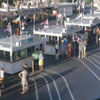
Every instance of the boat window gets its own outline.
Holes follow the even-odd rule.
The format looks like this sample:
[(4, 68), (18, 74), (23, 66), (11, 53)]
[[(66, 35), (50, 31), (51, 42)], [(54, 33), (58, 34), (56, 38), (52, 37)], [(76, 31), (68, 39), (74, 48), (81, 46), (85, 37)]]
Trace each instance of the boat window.
[(10, 52), (5, 51), (4, 56), (4, 60), (9, 61), (10, 61)]
[(32, 47), (31, 47), (27, 48), (28, 57), (29, 56), (33, 55), (32, 54)]
[(52, 44), (55, 45), (57, 41), (57, 37), (53, 37), (49, 36), (49, 39), (48, 44)]
[(0, 50), (0, 60), (4, 60), (4, 51)]
[(31, 47), (17, 51), (13, 52), (13, 56), (11, 57), (13, 57), (13, 61), (15, 61), (25, 58), (29, 56), (32, 56), (32, 54), (34, 51), (34, 46)]
[(28, 53), (27, 55), (27, 49), (23, 49), (20, 51), (21, 57), (22, 58), (23, 58), (27, 57)]
[(15, 61), (20, 59), (20, 51), (15, 51), (14, 54), (14, 59), (13, 60)]
[(32, 48), (32, 54), (35, 50), (35, 47), (33, 45)]

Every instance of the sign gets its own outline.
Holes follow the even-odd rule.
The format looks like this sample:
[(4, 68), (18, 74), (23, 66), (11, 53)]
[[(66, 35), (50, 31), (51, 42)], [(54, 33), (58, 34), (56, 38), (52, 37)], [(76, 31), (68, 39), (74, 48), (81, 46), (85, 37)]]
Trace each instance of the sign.
[(29, 43), (33, 42), (33, 38), (28, 38), (28, 43)]
[(28, 43), (28, 39), (24, 39), (26, 40), (21, 40), (21, 44), (24, 45), (22, 44), (27, 44)]
[(39, 40), (39, 36), (35, 36), (34, 39), (35, 40)]

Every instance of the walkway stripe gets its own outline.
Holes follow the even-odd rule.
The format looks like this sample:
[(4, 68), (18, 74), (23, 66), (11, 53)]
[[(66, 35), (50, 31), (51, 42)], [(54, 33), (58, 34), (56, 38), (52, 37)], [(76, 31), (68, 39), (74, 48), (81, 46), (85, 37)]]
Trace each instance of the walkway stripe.
[(100, 64), (100, 62), (95, 59), (94, 58), (89, 56), (89, 57), (99, 64)]
[(100, 69), (100, 67), (95, 64), (94, 62), (87, 58), (85, 59), (89, 60), (99, 71)]
[(75, 58), (78, 60), (91, 72), (100, 82), (100, 79), (92, 69), (88, 67), (88, 65), (84, 63), (84, 62), (79, 59)]
[(58, 97), (59, 100), (61, 100), (61, 96), (59, 92), (58, 88), (55, 81), (50, 75), (44, 73), (40, 73), (48, 77), (52, 80), (56, 90)]
[(36, 100), (39, 100), (38, 89), (37, 88), (37, 84), (35, 80), (31, 78), (32, 81), (34, 81), (35, 89), (36, 96)]
[(100, 56), (94, 55), (93, 56), (100, 58)]
[(47, 69), (46, 71), (57, 74), (59, 76), (63, 79), (68, 90), (72, 99), (72, 100), (76, 100), (75, 99), (72, 93), (67, 81), (65, 78), (65, 77), (58, 73), (54, 71), (49, 70)]
[(47, 79), (42, 76), (43, 75), (37, 75), (43, 78), (45, 80), (47, 87), (50, 99), (51, 100), (53, 100), (50, 89)]
[(90, 54), (97, 51), (98, 50), (100, 50), (100, 48), (97, 48), (97, 49), (87, 52), (87, 54)]

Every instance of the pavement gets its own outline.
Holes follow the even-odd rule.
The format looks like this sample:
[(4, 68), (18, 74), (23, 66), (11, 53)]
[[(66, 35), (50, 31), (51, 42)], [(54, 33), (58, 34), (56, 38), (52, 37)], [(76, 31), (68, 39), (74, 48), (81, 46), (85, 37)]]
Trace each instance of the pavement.
[(5, 75), (5, 87), (6, 88), (2, 89), (2, 96), (0, 99), (1, 100), (99, 100), (100, 96), (100, 77), (100, 71), (99, 73), (100, 67), (100, 62), (99, 64), (100, 58), (100, 49), (98, 45), (94, 45), (91, 41), (87, 49), (88, 53), (87, 58), (83, 59), (79, 59), (75, 57), (69, 58), (71, 59), (66, 59), (66, 56), (60, 56), (60, 57), (59, 61), (55, 60), (54, 56), (46, 55), (44, 70), (45, 71), (39, 72), (37, 69), (33, 74), (29, 68), (29, 92), (23, 95), (20, 94), (21, 90), (20, 78), (18, 77), (18, 73), (12, 75), (6, 74)]

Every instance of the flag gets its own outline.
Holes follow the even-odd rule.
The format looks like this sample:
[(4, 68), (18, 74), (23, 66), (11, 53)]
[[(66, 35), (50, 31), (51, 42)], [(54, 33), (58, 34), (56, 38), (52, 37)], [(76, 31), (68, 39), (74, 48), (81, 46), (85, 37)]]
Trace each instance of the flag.
[(42, 25), (48, 25), (48, 19), (46, 20), (39, 24)]
[(35, 15), (34, 13), (33, 18), (35, 21)]
[(63, 15), (61, 13), (57, 15), (57, 23), (61, 23), (62, 26), (63, 22)]
[(94, 0), (90, 0), (90, 3), (93, 7), (94, 3)]
[(12, 21), (17, 24), (18, 23), (20, 23), (20, 16), (18, 17), (14, 20)]
[(53, 10), (52, 14), (53, 16), (57, 16), (58, 14), (57, 10)]

